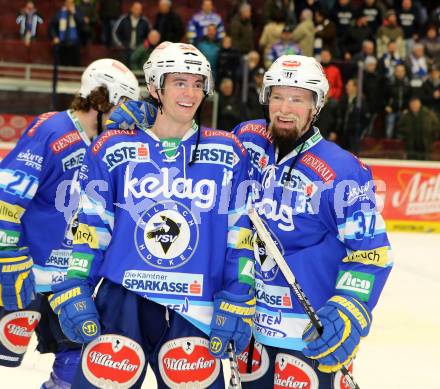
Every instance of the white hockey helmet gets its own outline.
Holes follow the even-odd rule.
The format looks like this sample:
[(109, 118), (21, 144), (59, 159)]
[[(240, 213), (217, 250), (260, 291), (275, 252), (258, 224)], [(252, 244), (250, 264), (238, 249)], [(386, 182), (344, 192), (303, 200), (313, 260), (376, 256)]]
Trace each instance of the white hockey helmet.
[(270, 92), (272, 86), (288, 86), (306, 89), (314, 92), (315, 98), (315, 106), (317, 110), (316, 116), (325, 104), (325, 99), (329, 89), (329, 84), (321, 65), (315, 58), (299, 55), (283, 55), (278, 58), (264, 74), (263, 85), (259, 97), (260, 104), (268, 104)]
[(134, 100), (138, 100), (140, 96), (139, 84), (134, 74), (122, 63), (116, 60), (107, 58), (94, 61), (86, 68), (82, 75), (81, 82), (81, 87), (79, 93), (81, 97), (85, 98), (96, 88), (100, 86), (106, 86), (109, 92), (109, 99), (110, 103), (117, 105), (122, 97)]
[(214, 86), (212, 77), (211, 66), (209, 62), (203, 54), (194, 46), (190, 44), (182, 43), (163, 42), (157, 47), (153, 51), (143, 67), (147, 85), (152, 85), (159, 89), (163, 88), (164, 75), (171, 73), (185, 73), (199, 75), (203, 76), (204, 80), (204, 85), (203, 89), (206, 94), (212, 94)]

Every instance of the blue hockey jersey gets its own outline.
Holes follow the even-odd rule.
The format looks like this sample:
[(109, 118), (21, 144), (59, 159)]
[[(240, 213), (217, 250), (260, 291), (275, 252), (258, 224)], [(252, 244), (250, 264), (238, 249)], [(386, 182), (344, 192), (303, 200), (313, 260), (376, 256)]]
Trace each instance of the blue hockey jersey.
[[(123, 286), (131, 291), (177, 311), (208, 335), (213, 307), (213, 294), (221, 290), (227, 290), (233, 293), (246, 294), (253, 285), (253, 255), (251, 241), (252, 232), (246, 210), (248, 161), (246, 149), (232, 133), (205, 128), (201, 128), (200, 143), (196, 148), (197, 130), (195, 123), (181, 141), (173, 157), (167, 156), (160, 140), (151, 130), (108, 130), (99, 137), (87, 152), (79, 175), (81, 194), (77, 231), (74, 240), (74, 247), (68, 273), (68, 278), (87, 278), (94, 284), (102, 277)], [(193, 164), (189, 163), (194, 152)]]
[(77, 174), (90, 141), (77, 120), (70, 111), (44, 113), (37, 117), (25, 131), (15, 147), (0, 164), (0, 246), (4, 249), (28, 246), (34, 261), (34, 272), (36, 277), (37, 291), (50, 291), (51, 284), (63, 281), (66, 274), (73, 238), (66, 233), (68, 224), (78, 204), (79, 194), (72, 182)]
[[(392, 266), (392, 259), (384, 222), (375, 205), (375, 189), (370, 169), (353, 155), (333, 143), (323, 139), (318, 129), (314, 128), (308, 132), (305, 140), (276, 164), (277, 153), (270, 136), (265, 130), (267, 124), (262, 120), (255, 120), (238, 125), (233, 131), (246, 147), (250, 156), (254, 177), (260, 184), (254, 192), (254, 206), (316, 311), (332, 296), (338, 294), (351, 295), (368, 305), (371, 310), (375, 306)], [(305, 344), (301, 339), (304, 328), (309, 321), (275, 262), (265, 251), (264, 246), (260, 241), (257, 248), (256, 281), (257, 311), (254, 322), (254, 334), (257, 341), (263, 344), (296, 350), (302, 350)]]

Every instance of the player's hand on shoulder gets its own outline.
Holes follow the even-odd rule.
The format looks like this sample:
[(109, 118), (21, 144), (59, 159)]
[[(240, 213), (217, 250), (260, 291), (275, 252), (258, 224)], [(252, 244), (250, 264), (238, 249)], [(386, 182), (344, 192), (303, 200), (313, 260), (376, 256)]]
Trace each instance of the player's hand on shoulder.
[(370, 310), (365, 304), (350, 296), (335, 295), (327, 301), (325, 305), (318, 310), (317, 313), (323, 325), (323, 332), (320, 337), (315, 338), (316, 330), (310, 323), (306, 328), (303, 335), (303, 340), (308, 342), (306, 346), (303, 350), (303, 354), (307, 357), (317, 360), (319, 363), (318, 369), (326, 373), (335, 372), (339, 370), (344, 365), (348, 364), (355, 356), (357, 352), (361, 338), (367, 336), (371, 325), (372, 317)]
[(119, 105), (106, 122), (106, 129), (122, 129), (131, 130), (135, 128), (136, 126), (142, 128), (149, 128), (154, 124), (157, 114), (157, 108), (150, 102), (130, 100)]
[(54, 312), (58, 315), (61, 327), (67, 338), (74, 342), (81, 343), (86, 343), (90, 342), (99, 336), (101, 331), (98, 313), (94, 302), (92, 298), (91, 287), (86, 280), (78, 279), (68, 279), (61, 283), (52, 285), (53, 294), (49, 296), (49, 302)]
[(25, 247), (20, 249), (0, 250), (0, 304), (6, 311), (14, 311), (26, 308), (35, 296), (35, 279), (32, 269), (33, 261), (29, 254), (29, 248)]

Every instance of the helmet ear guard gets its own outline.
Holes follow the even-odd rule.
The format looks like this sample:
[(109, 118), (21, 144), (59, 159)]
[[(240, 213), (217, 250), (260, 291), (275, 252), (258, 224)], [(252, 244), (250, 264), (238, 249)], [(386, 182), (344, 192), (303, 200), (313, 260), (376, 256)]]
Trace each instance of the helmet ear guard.
[(263, 85), (260, 92), (259, 98), (260, 104), (268, 105), (271, 87), (276, 86), (298, 87), (312, 91), (314, 94), (315, 107), (316, 111), (315, 116), (319, 115), (320, 111), (325, 104), (325, 100), (329, 89), (329, 85), (326, 77), (321, 65), (315, 58), (299, 55), (283, 55), (276, 59), (269, 69), (264, 73)]
[(206, 95), (212, 94), (214, 89), (214, 85), (210, 63), (202, 53), (194, 46), (190, 44), (180, 43), (164, 42), (155, 48), (146, 62), (143, 68), (145, 75), (146, 82), (148, 87), (154, 86), (157, 90), (162, 89), (166, 74), (175, 73), (184, 73), (198, 75), (202, 76), (204, 81), (204, 86), (203, 90)]
[(92, 62), (83, 73), (81, 79), (81, 87), (79, 93), (81, 97), (86, 98), (96, 87), (103, 86), (107, 87), (109, 94), (109, 102), (115, 105), (117, 105), (123, 97), (134, 100), (138, 100), (140, 96), (139, 84), (135, 76), (125, 65), (118, 61), (110, 58), (106, 58)]

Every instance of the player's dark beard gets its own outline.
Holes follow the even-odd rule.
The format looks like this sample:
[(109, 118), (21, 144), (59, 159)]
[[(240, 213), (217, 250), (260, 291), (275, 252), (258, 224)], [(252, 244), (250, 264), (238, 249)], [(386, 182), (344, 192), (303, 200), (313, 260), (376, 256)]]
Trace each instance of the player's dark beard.
[(292, 151), (297, 145), (298, 139), (310, 128), (311, 124), (311, 115), (312, 110), (310, 110), (308, 119), (305, 125), (301, 128), (297, 128), (297, 122), (292, 123), (292, 128), (288, 132), (284, 129), (279, 129), (274, 122), (271, 126), (271, 131), (273, 138), (274, 143), (278, 150), (278, 161), (282, 159), (286, 155)]

